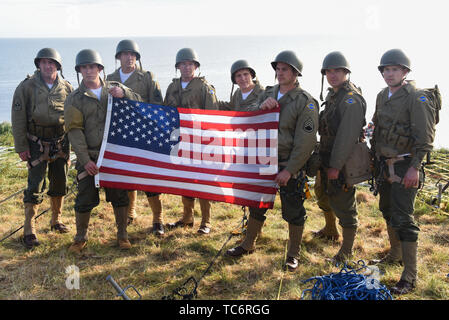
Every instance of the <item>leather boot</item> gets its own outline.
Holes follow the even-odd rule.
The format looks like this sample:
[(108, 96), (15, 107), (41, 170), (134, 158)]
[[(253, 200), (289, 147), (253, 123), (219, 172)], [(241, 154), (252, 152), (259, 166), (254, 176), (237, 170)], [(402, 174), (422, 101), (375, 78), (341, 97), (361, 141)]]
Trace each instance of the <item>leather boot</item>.
[(74, 242), (70, 247), (68, 251), (79, 255), (86, 245), (88, 238), (87, 236), (90, 217), (90, 211), (88, 212), (81, 213), (79, 212), (75, 212), (76, 224), (77, 233), (76, 234), (74, 240)]
[(76, 224), (77, 233), (76, 233), (74, 241), (87, 241), (88, 239), (88, 229), (90, 218), (91, 213), (90, 212), (79, 213), (81, 212), (75, 212)]
[(127, 229), (128, 213), (128, 206), (125, 206), (121, 207), (113, 208), (114, 213), (116, 221), (117, 231), (117, 239), (120, 249), (130, 249), (131, 245), (128, 239)]
[(60, 217), (62, 213), (62, 209), (64, 201), (64, 197), (63, 196), (59, 196), (57, 197), (51, 197), (50, 199), (52, 214), (51, 223), (51, 230), (54, 230), (60, 233), (68, 233), (69, 231), (68, 227), (61, 222), (60, 221)]
[(183, 216), (181, 220), (184, 224), (193, 224), (194, 220), (194, 206), (195, 200), (194, 198), (190, 198), (183, 196), (182, 199), (183, 207), (184, 205), (183, 212)]
[(32, 234), (36, 234), (35, 227), (34, 217), (37, 213), (39, 205), (31, 203), (24, 203), (25, 218), (24, 225), (24, 236), (30, 235)]
[(333, 211), (323, 211), (325, 220), (325, 226), (320, 230), (316, 232), (314, 232), (314, 236), (320, 238), (328, 239), (329, 240), (336, 241), (338, 240), (340, 235), (336, 224), (336, 217)]
[(285, 264), (289, 271), (293, 271), (297, 269), (300, 250), (300, 245), (301, 245), (304, 226), (300, 226), (289, 224), (289, 236), (287, 256), (286, 264)]
[(236, 257), (251, 253), (255, 250), (255, 243), (262, 229), (264, 222), (258, 220), (250, 216), (248, 219), (246, 235), (242, 243), (238, 246), (229, 250), (225, 253), (229, 256)]
[(371, 259), (370, 264), (377, 264), (381, 263), (390, 264), (402, 264), (402, 253), (401, 242), (398, 236), (396, 231), (392, 227), (387, 225), (387, 232), (389, 236), (390, 247), (390, 251), (389, 252), (384, 258), (376, 260), (372, 260)]
[(127, 215), (128, 219), (127, 223), (128, 225), (132, 223), (135, 220), (136, 216), (136, 209), (137, 195), (137, 191), (135, 190), (131, 191), (128, 191), (129, 204), (127, 210)]
[(148, 197), (147, 198), (149, 204), (152, 211), (153, 217), (153, 224), (158, 223), (162, 224), (162, 205), (159, 194), (158, 196), (157, 194), (156, 196)]
[(333, 257), (332, 262), (335, 263), (341, 263), (346, 261), (352, 257), (352, 250), (356, 234), (357, 228), (343, 228), (343, 241), (340, 249), (338, 253)]
[(210, 225), (211, 227), (210, 221), (210, 217), (211, 205), (209, 200), (201, 199), (199, 199), (200, 206), (202, 217), (201, 223), (199, 228), (198, 233), (202, 234), (206, 234), (210, 233)]
[(417, 254), (418, 242), (411, 242), (401, 241), (402, 252), (402, 256), (404, 267), (401, 277), (400, 281), (392, 288), (391, 287), (391, 292), (395, 294), (405, 294), (411, 292), (415, 287), (417, 275)]
[(159, 195), (155, 195), (157, 196), (147, 197), (148, 202), (152, 211), (153, 217), (153, 228), (152, 233), (157, 236), (161, 236), (164, 235), (164, 231), (162, 219), (162, 204)]

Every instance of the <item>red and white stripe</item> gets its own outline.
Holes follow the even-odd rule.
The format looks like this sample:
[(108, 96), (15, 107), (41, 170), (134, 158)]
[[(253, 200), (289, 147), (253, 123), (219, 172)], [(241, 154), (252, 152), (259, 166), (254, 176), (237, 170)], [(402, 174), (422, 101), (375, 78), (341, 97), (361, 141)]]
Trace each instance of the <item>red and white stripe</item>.
[(179, 149), (170, 156), (140, 149), (116, 145), (108, 143), (102, 150), (99, 161), (100, 172), (98, 176), (99, 186), (104, 187), (120, 188), (181, 195), (261, 208), (272, 208), (276, 194), (276, 184), (274, 180), (277, 173), (277, 141), (279, 110), (252, 112), (236, 112), (177, 108), (180, 115), (180, 129), (181, 141), (178, 145)]

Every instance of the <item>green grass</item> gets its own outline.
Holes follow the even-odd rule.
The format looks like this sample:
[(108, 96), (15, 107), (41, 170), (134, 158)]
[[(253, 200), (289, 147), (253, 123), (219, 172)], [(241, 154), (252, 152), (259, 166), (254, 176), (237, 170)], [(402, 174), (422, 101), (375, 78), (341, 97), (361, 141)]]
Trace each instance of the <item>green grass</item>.
[[(98, 299), (102, 300), (119, 299), (106, 278), (110, 274), (122, 287), (134, 285), (145, 299), (160, 299), (179, 287), (190, 277), (199, 280), (210, 263), (228, 239), (231, 231), (239, 227), (243, 213), (240, 207), (222, 203), (212, 203), (212, 232), (204, 237), (196, 233), (200, 220), (199, 203), (195, 207), (195, 227), (191, 229), (179, 229), (167, 232), (164, 238), (157, 238), (150, 233), (152, 218), (145, 195), (139, 191), (137, 208), (138, 216), (134, 224), (127, 228), (133, 248), (128, 251), (120, 251), (116, 244), (116, 231), (114, 217), (110, 204), (106, 203), (102, 191), (100, 205), (93, 210), (90, 224), (88, 245), (81, 256), (70, 255), (68, 250), (76, 230), (73, 206), (74, 194), (66, 198), (62, 220), (72, 229), (69, 234), (58, 234), (50, 231), (49, 212), (38, 219), (36, 225), (41, 246), (29, 251), (25, 250), (19, 240), (22, 230), (0, 244), (0, 299), (46, 299), (55, 300)], [(256, 252), (236, 260), (220, 254), (210, 270), (199, 282), (197, 300), (232, 299), (290, 300), (299, 299), (303, 290), (311, 287), (311, 283), (303, 285), (302, 280), (315, 276), (328, 274), (340, 270), (324, 260), (336, 254), (341, 244), (314, 238), (311, 231), (320, 229), (324, 223), (323, 216), (312, 197), (305, 204), (308, 213), (301, 251), (300, 265), (297, 271), (292, 273), (283, 270), (288, 233), (287, 223), (282, 220), (279, 199), (275, 202), (275, 209), (269, 211), (262, 235), (258, 239)], [(449, 298), (449, 240), (448, 215), (443, 211), (435, 211), (425, 204), (417, 205), (416, 219), (421, 229), (419, 244), (419, 279), (415, 291), (398, 299), (440, 300)], [(377, 199), (369, 195), (367, 188), (358, 188), (359, 231), (355, 243), (355, 259), (369, 260), (384, 255), (389, 247), (385, 223), (378, 209)], [(13, 151), (6, 151), (0, 155), (3, 159), (0, 165), (0, 200), (25, 188), (27, 172), (26, 168)], [(23, 225), (23, 213), (22, 192), (11, 199), (0, 204), (0, 238)], [(182, 211), (181, 197), (172, 195), (162, 195), (165, 222), (173, 222), (180, 218)], [(402, 266), (386, 266), (383, 270), (382, 283), (389, 287), (398, 281), (402, 271)], [(70, 290), (66, 286), (66, 269), (70, 266), (77, 266), (80, 272), (80, 289)], [(239, 243), (243, 237), (235, 235), (226, 245), (223, 252)], [(46, 198), (40, 207), (39, 213), (50, 206)], [(73, 169), (69, 178), (73, 182), (74, 174)], [(131, 297), (137, 297), (134, 293), (128, 292)], [(193, 290), (191, 283), (188, 290)]]

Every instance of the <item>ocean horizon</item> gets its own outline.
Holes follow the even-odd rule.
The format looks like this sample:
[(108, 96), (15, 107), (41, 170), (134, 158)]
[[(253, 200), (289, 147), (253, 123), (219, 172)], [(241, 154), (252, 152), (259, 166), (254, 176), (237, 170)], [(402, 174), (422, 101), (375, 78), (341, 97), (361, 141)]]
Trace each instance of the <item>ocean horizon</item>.
[[(443, 97), (443, 108), (440, 112), (440, 122), (437, 126), (434, 148), (449, 148), (449, 143), (444, 138), (447, 134), (449, 119), (444, 108), (449, 82), (442, 72), (438, 72), (438, 61), (442, 61), (444, 52), (435, 51), (429, 52), (419, 44), (405, 39), (378, 39), (370, 37), (363, 38), (351, 36), (300, 35), (302, 36), (207, 36), (185, 37), (175, 36), (127, 37), (136, 41), (140, 48), (142, 66), (145, 70), (153, 72), (161, 87), (163, 97), (172, 79), (181, 76), (174, 68), (176, 54), (179, 49), (190, 46), (197, 52), (201, 65), (199, 74), (215, 87), (218, 100), (229, 101), (231, 90), (230, 67), (235, 60), (246, 59), (256, 71), (259, 80), (263, 86), (271, 86), (275, 84), (274, 72), (270, 63), (281, 50), (293, 50), (304, 64), (303, 77), (299, 78), (300, 85), (319, 101), (321, 85), (321, 66), (324, 58), (330, 51), (341, 51), (347, 58), (351, 66), (351, 81), (361, 88), (367, 103), (366, 121), (369, 122), (374, 113), (376, 94), (386, 86), (377, 68), (382, 54), (392, 48), (402, 48), (412, 61), (412, 71), (407, 79), (416, 80), (418, 87), (431, 87), (438, 84)], [(76, 55), (80, 50), (88, 48), (97, 50), (103, 59), (106, 75), (112, 73), (120, 64), (114, 59), (117, 43), (126, 37), (108, 37), (106, 38), (0, 38), (0, 57), (4, 63), (0, 65), (0, 122), (11, 122), (11, 107), (14, 91), (20, 82), (35, 72), (34, 59), (40, 49), (46, 47), (55, 48), (61, 54), (63, 61), (63, 75), (74, 87), (78, 87), (76, 73), (74, 69)], [(324, 92), (328, 86), (325, 80)]]

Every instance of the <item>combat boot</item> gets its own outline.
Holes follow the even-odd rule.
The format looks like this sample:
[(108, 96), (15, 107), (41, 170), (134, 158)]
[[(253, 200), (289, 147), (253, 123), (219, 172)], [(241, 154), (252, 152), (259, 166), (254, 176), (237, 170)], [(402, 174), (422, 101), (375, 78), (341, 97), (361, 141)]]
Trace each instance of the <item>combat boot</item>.
[(28, 203), (24, 203), (25, 218), (24, 227), (24, 233), (23, 242), (24, 246), (28, 249), (30, 249), (36, 246), (40, 245), (40, 244), (36, 237), (35, 224), (34, 217), (37, 213), (39, 205), (26, 202)]
[(413, 242), (401, 241), (402, 252), (402, 256), (404, 267), (401, 277), (400, 281), (390, 290), (393, 294), (406, 294), (414, 290), (416, 284), (417, 270), (417, 254), (418, 242)]
[(50, 199), (52, 214), (51, 223), (50, 223), (52, 232), (54, 230), (60, 233), (68, 233), (69, 231), (68, 227), (59, 220), (62, 213), (62, 209), (64, 200), (64, 196), (59, 196), (57, 197), (50, 197)]
[(384, 258), (380, 259), (375, 259), (370, 261), (370, 264), (401, 264), (402, 266), (402, 253), (401, 242), (397, 234), (396, 230), (394, 230), (391, 226), (387, 226), (387, 230), (389, 237), (390, 246), (390, 250), (389, 252)]
[(352, 258), (352, 250), (356, 234), (357, 228), (343, 228), (343, 239), (341, 247), (339, 251), (330, 261), (333, 263), (343, 263), (347, 261)]
[(323, 211), (325, 219), (325, 225), (321, 230), (314, 232), (313, 233), (315, 237), (322, 238), (333, 241), (337, 241), (338, 240), (340, 235), (336, 224), (336, 217), (333, 211)]
[(76, 222), (76, 226), (77, 232), (74, 239), (74, 243), (70, 246), (69, 251), (76, 254), (80, 254), (82, 250), (83, 250), (87, 243), (88, 238), (87, 235), (90, 218), (90, 211), (82, 213), (76, 211), (75, 214)]
[(127, 224), (130, 225), (135, 220), (136, 216), (136, 209), (137, 195), (137, 191), (135, 190), (133, 191), (128, 191), (129, 205), (127, 211), (127, 215), (128, 219)]
[(250, 216), (248, 219), (246, 234), (245, 238), (242, 243), (238, 246), (234, 248), (227, 250), (226, 255), (234, 257), (239, 257), (245, 254), (249, 254), (255, 251), (255, 243), (262, 229), (264, 222), (258, 220)]
[(129, 249), (131, 248), (131, 244), (128, 239), (127, 228), (128, 213), (128, 209), (127, 205), (122, 207), (114, 207), (113, 209), (116, 221), (117, 231), (117, 238), (118, 244), (120, 249)]
[(294, 225), (289, 223), (289, 236), (287, 256), (285, 267), (290, 271), (294, 271), (297, 269), (300, 250), (300, 245), (301, 245), (304, 226), (300, 226)]
[(183, 215), (182, 219), (174, 223), (169, 223), (166, 225), (168, 229), (172, 229), (180, 227), (193, 227), (194, 222), (194, 218), (193, 214), (194, 206), (195, 199), (193, 198), (182, 196), (183, 210)]
[(198, 232), (200, 234), (209, 234), (210, 232), (210, 219), (211, 205), (209, 200), (203, 199), (199, 199), (200, 207), (202, 216), (202, 220)]
[(147, 197), (148, 202), (152, 211), (153, 217), (153, 234), (157, 236), (160, 236), (164, 235), (164, 230), (162, 220), (162, 204), (159, 195), (155, 195), (157, 196)]

